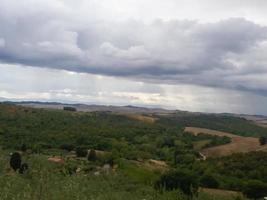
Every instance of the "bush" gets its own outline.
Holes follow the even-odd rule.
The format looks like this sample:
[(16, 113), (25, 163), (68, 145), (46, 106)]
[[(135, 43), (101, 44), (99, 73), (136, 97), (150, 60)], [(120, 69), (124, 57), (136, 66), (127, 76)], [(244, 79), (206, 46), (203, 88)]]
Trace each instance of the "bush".
[(27, 163), (23, 163), (19, 169), (19, 173), (22, 174), (27, 170), (28, 170), (28, 164)]
[(59, 147), (62, 149), (67, 151), (71, 151), (74, 150), (75, 146), (74, 148), (74, 145), (70, 144), (63, 144)]
[(219, 187), (219, 183), (218, 182), (212, 175), (207, 175), (207, 174), (203, 176), (200, 180), (200, 185), (203, 187), (213, 188), (217, 188)]
[(68, 161), (70, 162), (66, 162), (66, 165), (65, 163), (63, 170), (62, 168), (62, 172), (65, 176), (69, 175), (71, 175), (75, 174), (78, 168), (75, 162), (74, 162)]
[(76, 149), (76, 153), (77, 157), (86, 157), (88, 153), (86, 148), (82, 147), (77, 147)]
[(34, 144), (32, 147), (32, 152), (37, 154), (41, 153), (41, 148), (40, 144)]
[(260, 181), (255, 180), (251, 180), (250, 182), (249, 180), (245, 187), (243, 191), (243, 194), (249, 198), (253, 199), (257, 199), (267, 196), (267, 184)]
[(265, 145), (267, 142), (267, 138), (265, 137), (260, 137), (259, 140), (260, 145)]
[(182, 170), (172, 170), (174, 171), (170, 171), (165, 174), (162, 175), (159, 180), (155, 182), (155, 188), (159, 190), (160, 190), (164, 189), (168, 191), (171, 190), (175, 190), (179, 188), (184, 194), (190, 196), (188, 197), (193, 197), (197, 192), (199, 187), (196, 175), (191, 172), (192, 171)]
[(112, 153), (107, 153), (103, 155), (98, 158), (97, 158), (100, 162), (102, 164), (108, 164), (112, 167), (113, 167), (115, 162), (117, 161), (118, 157), (116, 156)]
[(20, 169), (21, 165), (21, 155), (17, 152), (13, 153), (12, 153), (10, 161), (10, 165), (13, 169), (14, 171), (18, 171), (16, 170)]

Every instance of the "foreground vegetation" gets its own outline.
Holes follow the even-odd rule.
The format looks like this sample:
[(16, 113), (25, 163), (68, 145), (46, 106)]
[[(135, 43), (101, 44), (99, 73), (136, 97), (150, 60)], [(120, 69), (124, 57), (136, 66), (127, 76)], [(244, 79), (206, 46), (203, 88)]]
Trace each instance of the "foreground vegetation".
[[(50, 110), (26, 108), (8, 104), (0, 104), (0, 143), (1, 147), (0, 156), (0, 199), (100, 199), (165, 199), (222, 199), (245, 199), (244, 195), (250, 198), (255, 198), (265, 195), (264, 191), (267, 187), (267, 152), (254, 152), (204, 160), (198, 151), (203, 148), (229, 143), (229, 138), (204, 134), (196, 135), (184, 133), (184, 127), (189, 126), (195, 126), (229, 132), (240, 135), (260, 137), (266, 137), (266, 129), (259, 127), (244, 119), (226, 116), (211, 115), (191, 115), (187, 113), (164, 116), (158, 115), (151, 115), (147, 117), (155, 119), (149, 122), (140, 120), (127, 116), (102, 112), (87, 113), (59, 110)], [(22, 173), (16, 172), (9, 166), (10, 152), (18, 151), (22, 156), (22, 161), (30, 167)], [(199, 188), (217, 188), (236, 191), (229, 195), (207, 192)], [(194, 148), (194, 144), (205, 140), (206, 144), (199, 148)], [(261, 196), (254, 196), (259, 193)], [(87, 149), (91, 149), (88, 154)]]
[[(90, 199), (109, 200), (127, 199), (132, 200), (138, 200), (142, 199), (153, 200), (180, 200), (187, 199), (187, 197), (181, 190), (167, 191), (168, 190), (159, 191), (154, 188), (154, 181), (160, 177), (160, 173), (156, 171), (151, 171), (144, 168), (139, 168), (128, 161), (122, 159), (119, 163), (119, 166), (116, 172), (111, 172), (108, 174), (102, 173), (96, 176), (93, 172), (96, 170), (96, 164), (82, 160), (75, 160), (75, 166), (82, 170), (71, 175), (69, 172), (71, 165), (70, 163), (60, 164), (47, 161), (47, 156), (39, 154), (24, 155), (22, 159), (26, 160), (30, 167), (28, 171), (23, 174), (13, 172), (8, 166), (9, 155), (5, 152), (1, 151), (1, 158), (0, 162), (1, 166), (0, 192), (0, 199), (6, 200), (15, 199), (35, 200), (39, 199), (50, 200), (63, 200), (82, 199), (86, 200)], [(239, 197), (239, 195), (213, 195), (209, 193), (201, 192), (196, 196), (192, 199), (206, 200), (219, 199), (223, 200), (230, 199), (235, 199)]]

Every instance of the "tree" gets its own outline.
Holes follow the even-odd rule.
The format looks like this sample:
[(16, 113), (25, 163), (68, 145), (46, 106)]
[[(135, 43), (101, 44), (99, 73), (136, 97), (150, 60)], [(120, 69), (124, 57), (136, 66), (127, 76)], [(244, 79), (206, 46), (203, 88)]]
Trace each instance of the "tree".
[(82, 147), (77, 147), (76, 149), (76, 153), (77, 157), (86, 157), (88, 152), (86, 151), (88, 150)]
[(13, 169), (14, 171), (18, 171), (16, 170), (20, 169), (21, 165), (21, 155), (17, 152), (13, 153), (12, 154), (10, 160), (10, 165)]
[(159, 180), (155, 182), (155, 188), (159, 190), (165, 189), (166, 190), (175, 190), (179, 188), (184, 194), (189, 196), (191, 198), (197, 193), (199, 185), (198, 186), (197, 176), (190, 171), (186, 170), (172, 170), (162, 175)]
[(212, 175), (206, 174), (202, 177), (201, 176), (200, 183), (202, 187), (214, 188), (218, 188), (219, 184), (217, 180), (212, 176)]
[(255, 199), (255, 200), (261, 198), (265, 196), (267, 196), (267, 184), (257, 180), (251, 180), (250, 182), (249, 180), (245, 187), (243, 191), (243, 194), (247, 196), (248, 198)]
[(265, 145), (267, 142), (267, 137), (260, 137), (259, 140), (260, 145)]
[(93, 149), (91, 149), (88, 156), (88, 160), (91, 161), (96, 161), (97, 159), (96, 151)]

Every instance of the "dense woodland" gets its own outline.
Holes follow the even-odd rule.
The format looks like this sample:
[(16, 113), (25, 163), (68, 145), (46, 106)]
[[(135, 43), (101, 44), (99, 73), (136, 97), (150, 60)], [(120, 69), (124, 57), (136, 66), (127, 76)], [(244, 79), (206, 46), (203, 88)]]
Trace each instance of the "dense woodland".
[[(244, 154), (234, 154), (230, 156), (202, 160), (198, 150), (194, 148), (194, 142), (206, 140), (210, 141), (203, 148), (230, 143), (230, 138), (200, 134), (196, 136), (184, 132), (185, 126), (192, 126), (230, 132), (237, 135), (259, 137), (266, 137), (267, 129), (260, 127), (242, 118), (223, 115), (194, 114), (179, 112), (169, 115), (148, 115), (156, 120), (150, 123), (141, 120), (137, 120), (125, 115), (106, 112), (77, 112), (73, 110), (55, 110), (26, 108), (10, 104), (1, 103), (0, 108), (0, 144), (1, 148), (0, 165), (0, 199), (130, 199), (188, 199), (230, 199), (257, 198), (266, 195), (267, 187), (267, 152), (252, 152)], [(20, 151), (22, 162), (28, 163), (24, 173), (12, 174), (9, 168), (10, 152)], [(217, 188), (238, 191), (240, 195), (234, 197), (216, 196), (200, 192), (199, 188)], [(164, 169), (151, 169), (143, 163), (150, 159), (164, 161), (169, 166)], [(95, 176), (94, 173), (105, 164), (116, 167), (116, 171), (108, 175)], [(61, 156), (65, 161), (63, 165), (50, 163), (46, 159), (51, 156)], [(107, 152), (99, 156), (95, 151)], [(73, 153), (78, 157), (71, 159)], [(92, 150), (87, 154), (88, 149)], [(15, 195), (14, 190), (18, 191)]]

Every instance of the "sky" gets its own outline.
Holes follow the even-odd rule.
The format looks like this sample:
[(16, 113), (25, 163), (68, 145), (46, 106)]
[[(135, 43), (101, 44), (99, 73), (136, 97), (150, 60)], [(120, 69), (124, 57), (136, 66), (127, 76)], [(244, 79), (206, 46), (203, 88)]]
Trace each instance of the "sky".
[(225, 112), (255, 114), (267, 114), (267, 0), (163, 0), (22, 0), (0, 0), (0, 99), (52, 101), (108, 105), (131, 105), (205, 112)]

